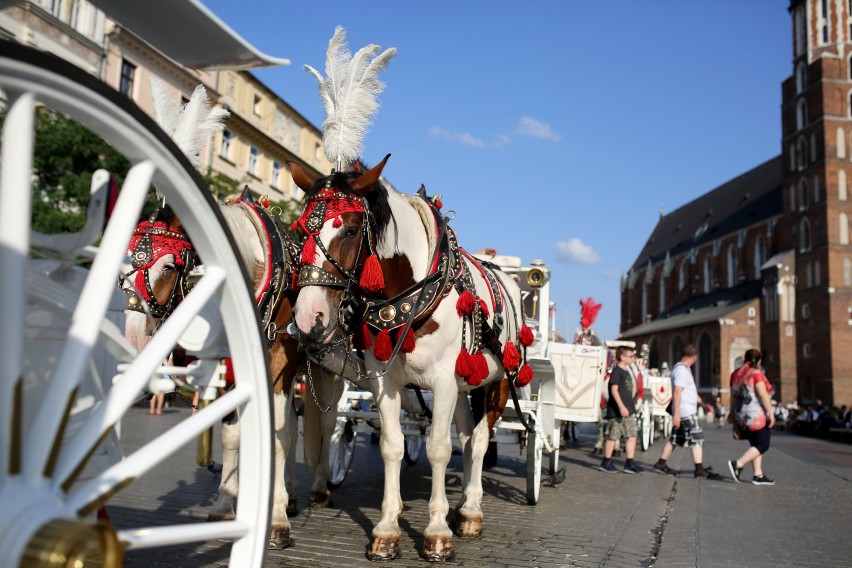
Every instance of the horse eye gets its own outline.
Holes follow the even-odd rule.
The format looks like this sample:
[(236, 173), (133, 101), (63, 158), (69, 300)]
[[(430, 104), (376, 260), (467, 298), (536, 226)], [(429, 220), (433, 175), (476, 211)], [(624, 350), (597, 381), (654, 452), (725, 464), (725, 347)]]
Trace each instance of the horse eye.
[(350, 226), (349, 228), (348, 226), (345, 235), (346, 237), (350, 237), (354, 236), (359, 232), (360, 228), (354, 226)]

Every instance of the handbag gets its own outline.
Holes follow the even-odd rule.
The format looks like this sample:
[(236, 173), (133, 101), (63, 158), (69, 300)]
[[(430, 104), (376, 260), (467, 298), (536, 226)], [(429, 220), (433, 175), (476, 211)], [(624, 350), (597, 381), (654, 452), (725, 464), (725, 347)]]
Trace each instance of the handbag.
[(732, 435), (734, 440), (741, 440), (745, 438), (745, 434), (742, 429), (737, 420), (735, 419), (733, 420)]

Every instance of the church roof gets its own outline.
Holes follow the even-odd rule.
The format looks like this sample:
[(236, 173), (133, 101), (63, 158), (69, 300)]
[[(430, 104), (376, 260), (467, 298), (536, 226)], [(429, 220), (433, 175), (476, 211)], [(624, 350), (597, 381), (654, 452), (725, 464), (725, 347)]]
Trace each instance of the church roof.
[(642, 336), (668, 330), (683, 328), (720, 319), (741, 308), (760, 297), (762, 290), (760, 281), (752, 281), (732, 288), (720, 290), (709, 294), (698, 296), (650, 322), (646, 322), (623, 332), (620, 337), (627, 338)]
[(673, 211), (661, 217), (630, 270), (637, 270), (647, 266), (649, 259), (653, 264), (664, 259), (667, 253), (672, 257), (741, 229), (779, 215), (783, 212), (783, 197), (781, 184), (782, 172), (782, 161), (779, 155)]

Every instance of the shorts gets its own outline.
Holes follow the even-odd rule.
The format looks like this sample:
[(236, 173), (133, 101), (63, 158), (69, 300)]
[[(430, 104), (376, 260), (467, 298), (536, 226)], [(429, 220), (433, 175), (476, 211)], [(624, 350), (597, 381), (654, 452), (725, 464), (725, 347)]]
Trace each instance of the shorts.
[(632, 415), (625, 418), (617, 418), (609, 419), (607, 423), (608, 428), (607, 439), (616, 441), (620, 440), (622, 436), (626, 438), (637, 437), (638, 431), (636, 416)]
[(766, 426), (756, 431), (746, 430), (746, 438), (752, 447), (756, 448), (762, 456), (770, 448), (771, 432), (770, 427)]
[(686, 417), (681, 417), (681, 424), (679, 428), (673, 429), (669, 441), (673, 445), (684, 447), (701, 447), (704, 443), (704, 435), (698, 419), (697, 415), (691, 415)]

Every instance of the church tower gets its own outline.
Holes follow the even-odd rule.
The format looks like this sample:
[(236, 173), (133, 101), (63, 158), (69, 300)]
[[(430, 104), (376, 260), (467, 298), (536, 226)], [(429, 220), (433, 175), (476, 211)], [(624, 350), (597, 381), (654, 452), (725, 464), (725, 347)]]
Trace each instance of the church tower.
[(789, 8), (792, 19), (793, 75), (782, 84), (782, 144), (784, 215), (795, 252), (795, 340), (799, 397), (845, 404), (852, 402), (852, 247), (850, 243), (850, 219), (852, 215), (852, 32), (851, 0), (791, 0)]

